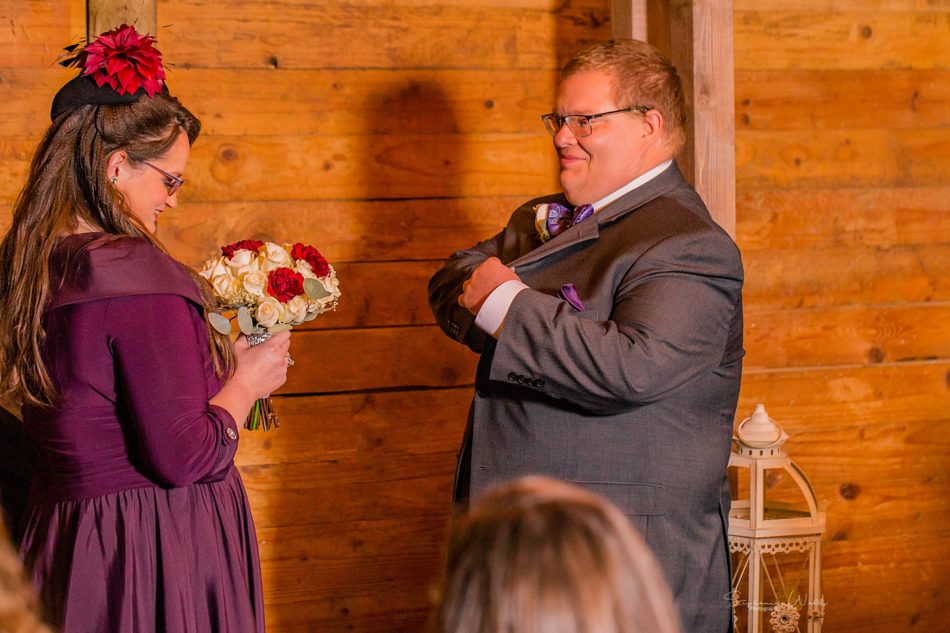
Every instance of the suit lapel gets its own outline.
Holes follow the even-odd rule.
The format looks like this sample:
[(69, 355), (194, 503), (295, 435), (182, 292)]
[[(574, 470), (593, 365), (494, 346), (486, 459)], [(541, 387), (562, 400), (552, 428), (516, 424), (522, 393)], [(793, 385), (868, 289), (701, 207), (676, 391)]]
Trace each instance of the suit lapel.
[(574, 245), (597, 239), (599, 235), (598, 224), (590, 219), (591, 218), (565, 230), (550, 240), (509, 263), (509, 266), (516, 268), (530, 264)]
[(538, 261), (574, 245), (598, 239), (600, 226), (614, 221), (653, 200), (671, 191), (685, 182), (675, 162), (671, 166), (655, 178), (604, 207), (591, 218), (569, 228), (543, 244), (509, 263), (515, 269)]

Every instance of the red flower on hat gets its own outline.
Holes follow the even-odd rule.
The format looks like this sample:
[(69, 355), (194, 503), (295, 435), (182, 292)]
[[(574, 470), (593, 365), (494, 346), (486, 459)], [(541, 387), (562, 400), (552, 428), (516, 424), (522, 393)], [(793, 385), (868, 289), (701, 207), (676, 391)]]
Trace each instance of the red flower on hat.
[[(150, 35), (139, 35), (131, 25), (123, 24), (117, 28), (102, 34), (75, 54), (71, 59), (61, 62), (65, 66), (82, 66), (84, 75), (89, 76), (100, 87), (107, 84), (119, 94), (133, 94), (143, 87), (150, 98), (161, 91), (165, 76), (160, 53), (153, 45), (155, 38)], [(72, 47), (66, 49), (71, 53), (75, 52)]]

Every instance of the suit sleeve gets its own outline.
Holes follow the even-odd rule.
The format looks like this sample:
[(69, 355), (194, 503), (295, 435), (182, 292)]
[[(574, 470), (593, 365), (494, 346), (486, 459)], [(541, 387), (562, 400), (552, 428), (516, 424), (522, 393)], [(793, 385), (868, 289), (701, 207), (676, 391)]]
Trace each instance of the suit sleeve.
[(231, 465), (237, 446), (237, 430), (234, 419), (223, 408), (210, 404), (204, 350), (207, 345), (193, 306), (181, 296), (168, 294), (149, 294), (111, 299), (105, 319), (107, 331), (112, 332), (111, 345), (120, 399), (128, 411), (124, 417), (128, 433), (137, 445), (139, 457), (150, 476), (165, 485), (180, 486), (222, 478)]
[(462, 284), (482, 262), (491, 257), (500, 257), (504, 235), (504, 230), (495, 236), (470, 248), (454, 253), (431, 279), (428, 286), (429, 302), (436, 320), (443, 332), (455, 340), (466, 345), (476, 352), (481, 352), (487, 335), (479, 328), (475, 326), (475, 316), (458, 304), (458, 298), (462, 292)]
[(678, 235), (665, 239), (642, 255), (626, 274), (617, 287), (609, 320), (599, 321), (583, 318), (561, 299), (532, 290), (525, 290), (514, 299), (495, 349), (490, 378), (496, 381), (515, 381), (554, 398), (566, 400), (594, 414), (616, 414), (665, 397), (722, 364), (731, 328), (741, 309), (742, 271), (738, 251), (726, 235), (706, 232), (699, 235)]

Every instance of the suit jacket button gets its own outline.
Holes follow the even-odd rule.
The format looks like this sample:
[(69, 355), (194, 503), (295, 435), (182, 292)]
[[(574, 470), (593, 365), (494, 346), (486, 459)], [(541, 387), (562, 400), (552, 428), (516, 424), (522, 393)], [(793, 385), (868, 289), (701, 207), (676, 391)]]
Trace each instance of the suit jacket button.
[(513, 372), (510, 372), (507, 377), (509, 381), (513, 382), (517, 382), (519, 377)]

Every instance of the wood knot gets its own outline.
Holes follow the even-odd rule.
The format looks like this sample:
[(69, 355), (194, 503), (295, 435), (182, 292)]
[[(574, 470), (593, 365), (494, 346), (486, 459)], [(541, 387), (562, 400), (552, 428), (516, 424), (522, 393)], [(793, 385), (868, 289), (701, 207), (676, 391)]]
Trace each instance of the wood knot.
[(870, 363), (880, 363), (884, 361), (885, 355), (884, 351), (879, 348), (875, 346), (870, 348), (867, 353), (868, 359)]
[(859, 485), (852, 483), (842, 483), (839, 488), (839, 495), (846, 500), (854, 500), (860, 493), (860, 489)]
[(237, 150), (232, 146), (226, 146), (221, 149), (220, 153), (220, 157), (222, 161), (229, 162), (236, 160), (238, 156)]
[(279, 63), (277, 58), (276, 56), (272, 56), (268, 58), (267, 63), (268, 67), (272, 69), (276, 69), (279, 67)]
[(491, 109), (494, 107), (494, 103), (492, 99), (486, 99), (484, 102), (484, 107), (487, 109)]
[(861, 30), (861, 36), (865, 38), (865, 39), (869, 39), (873, 35), (873, 31), (871, 27), (867, 25), (865, 25)]

